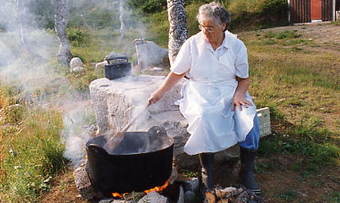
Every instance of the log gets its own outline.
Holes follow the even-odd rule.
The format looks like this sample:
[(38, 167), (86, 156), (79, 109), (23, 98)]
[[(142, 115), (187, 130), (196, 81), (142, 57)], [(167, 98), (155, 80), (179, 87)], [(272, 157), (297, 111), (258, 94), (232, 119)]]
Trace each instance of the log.
[(204, 202), (211, 203), (216, 203), (217, 199), (214, 193), (215, 192), (205, 192), (205, 199), (206, 201)]
[(219, 199), (228, 199), (232, 197), (234, 197), (238, 195), (244, 191), (242, 188), (228, 187), (226, 188), (221, 189), (219, 188), (215, 188), (214, 192), (215, 192), (216, 197)]

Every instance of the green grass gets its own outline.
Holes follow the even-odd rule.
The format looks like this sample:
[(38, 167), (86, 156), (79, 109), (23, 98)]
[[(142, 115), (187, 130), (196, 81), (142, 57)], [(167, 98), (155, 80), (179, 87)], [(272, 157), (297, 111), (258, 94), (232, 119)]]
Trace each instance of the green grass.
[(332, 203), (339, 203), (340, 201), (340, 192), (338, 191), (334, 192), (330, 193), (332, 194), (327, 194), (326, 198), (325, 198), (327, 202)]
[[(254, 32), (241, 34), (240, 36), (245, 42), (249, 51), (249, 59), (251, 70), (252, 83), (250, 92), (253, 94), (258, 107), (269, 106), (271, 111), (271, 118), (276, 127), (272, 136), (262, 140), (259, 151), (262, 156), (269, 157), (282, 154), (290, 154), (300, 157), (301, 161), (297, 161), (288, 169), (298, 171), (304, 169), (305, 173), (300, 175), (313, 174), (318, 173), (322, 170), (322, 166), (338, 166), (340, 158), (340, 151), (338, 138), (340, 133), (337, 127), (340, 122), (338, 117), (334, 114), (340, 106), (337, 101), (338, 97), (335, 93), (339, 91), (339, 74), (336, 70), (336, 66), (339, 66), (340, 61), (336, 54), (308, 52), (301, 49), (289, 49), (285, 48), (289, 43), (296, 45), (312, 46), (314, 42), (307, 41), (295, 31), (283, 31), (281, 32)], [(275, 163), (265, 163), (259, 167), (260, 171), (273, 170), (277, 168)], [(291, 43), (291, 40), (296, 40), (297, 42)]]
[(20, 122), (13, 123), (4, 121), (2, 124), (7, 126), (0, 128), (0, 141), (1, 145), (0, 152), (0, 178), (1, 182), (0, 189), (0, 199), (6, 202), (19, 202), (23, 200), (30, 202), (34, 202), (44, 192), (49, 190), (52, 178), (65, 168), (67, 162), (63, 157), (64, 148), (60, 141), (60, 134), (62, 127), (62, 121), (60, 113), (53, 111), (48, 111), (39, 109), (25, 110), (22, 116), (20, 114)]
[(284, 39), (288, 39), (297, 38), (301, 37), (301, 35), (297, 33), (296, 29), (295, 31), (289, 30), (285, 30), (287, 31), (275, 32), (270, 31), (265, 33), (264, 37), (269, 38)]
[(186, 177), (191, 178), (198, 177), (199, 176), (199, 172), (191, 171), (183, 169), (180, 170), (182, 171), (180, 171), (182, 175), (184, 175)]
[(278, 133), (273, 134), (271, 137), (263, 139), (259, 149), (259, 153), (265, 156), (273, 156), (273, 154), (293, 154), (301, 156), (303, 158), (302, 162), (296, 162), (293, 170), (301, 171), (302, 168), (306, 172), (315, 173), (319, 172), (322, 168), (326, 166), (337, 165), (337, 162), (340, 158), (340, 148), (336, 144), (336, 140), (333, 139), (333, 134), (324, 128), (324, 130), (314, 129), (307, 126), (293, 126), (288, 132), (284, 134)]
[(268, 45), (277, 45), (282, 47), (287, 46), (301, 46), (299, 47), (293, 47), (289, 50), (294, 52), (303, 50), (304, 49), (300, 47), (307, 45), (312, 47), (313, 46), (318, 46), (312, 41), (314, 40), (306, 39), (302, 38), (302, 35), (297, 32), (297, 30), (288, 30), (284, 31), (276, 32), (271, 31), (262, 33), (258, 31), (257, 33), (256, 31), (256, 37), (257, 35), (258, 39), (251, 42), (249, 42), (253, 45), (261, 45), (259, 46)]
[(340, 20), (335, 20), (337, 21), (332, 21), (331, 23), (337, 26), (340, 26)]
[(298, 198), (298, 194), (297, 192), (292, 190), (287, 190), (289, 191), (285, 191), (279, 194), (278, 195), (279, 198), (286, 201), (292, 201), (297, 199)]

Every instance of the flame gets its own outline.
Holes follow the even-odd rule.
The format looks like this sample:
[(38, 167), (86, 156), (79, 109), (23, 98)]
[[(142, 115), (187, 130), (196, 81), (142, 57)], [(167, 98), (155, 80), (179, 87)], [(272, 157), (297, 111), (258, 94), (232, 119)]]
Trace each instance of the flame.
[(144, 191), (144, 193), (149, 193), (154, 191), (158, 192), (164, 190), (167, 186), (168, 188), (169, 182), (170, 181), (166, 181), (162, 186), (157, 186), (155, 187)]
[(123, 198), (125, 197), (123, 196), (129, 193), (122, 193), (124, 194), (116, 193), (116, 192), (111, 194), (113, 195), (111, 196), (122, 199)]
[[(149, 193), (154, 191), (158, 192), (163, 190), (168, 187), (169, 183), (169, 181), (167, 181), (161, 186), (157, 186), (153, 188), (146, 190), (144, 190), (144, 193)], [(126, 194), (129, 194), (127, 193), (122, 193), (124, 194), (114, 192), (113, 194), (112, 192), (112, 195), (113, 197), (123, 199)]]

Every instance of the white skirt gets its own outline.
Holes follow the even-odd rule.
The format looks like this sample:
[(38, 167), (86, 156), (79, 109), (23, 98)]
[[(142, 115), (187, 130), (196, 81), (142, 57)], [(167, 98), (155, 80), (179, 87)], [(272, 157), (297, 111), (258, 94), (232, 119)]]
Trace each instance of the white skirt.
[(256, 113), (256, 108), (248, 92), (245, 98), (253, 103), (253, 105), (247, 108), (239, 109), (232, 111), (232, 99), (238, 83), (236, 80), (217, 82), (199, 82), (190, 80), (182, 87), (182, 94), (183, 98), (179, 101), (180, 111), (187, 120), (189, 124), (187, 130), (191, 135), (184, 147), (184, 150), (187, 154), (192, 155), (207, 152), (217, 152), (229, 148), (237, 143), (245, 140), (246, 136), (253, 127), (253, 120)]

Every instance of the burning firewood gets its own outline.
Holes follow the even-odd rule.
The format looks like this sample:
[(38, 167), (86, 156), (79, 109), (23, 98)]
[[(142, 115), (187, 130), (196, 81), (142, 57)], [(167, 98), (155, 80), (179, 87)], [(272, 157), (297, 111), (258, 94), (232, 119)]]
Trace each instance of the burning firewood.
[(207, 203), (216, 203), (217, 198), (216, 197), (213, 191), (209, 192), (206, 192), (205, 195), (205, 199)]
[(223, 189), (221, 188), (215, 188), (214, 192), (215, 192), (216, 197), (220, 199), (225, 199), (230, 198), (234, 196), (236, 196), (243, 192), (244, 190), (242, 188), (228, 187)]
[(259, 197), (252, 193), (242, 188), (229, 187), (225, 188), (224, 188), (219, 187), (215, 188), (211, 191), (205, 193), (205, 201), (208, 203), (244, 203), (253, 202), (260, 203), (264, 201)]

